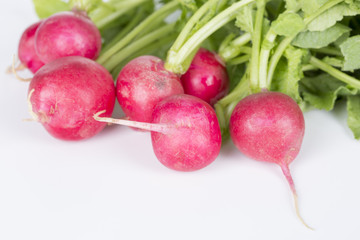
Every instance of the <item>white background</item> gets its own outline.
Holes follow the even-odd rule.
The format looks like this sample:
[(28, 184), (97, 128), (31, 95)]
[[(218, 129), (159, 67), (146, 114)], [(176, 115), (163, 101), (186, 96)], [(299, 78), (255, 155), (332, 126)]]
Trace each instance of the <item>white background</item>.
[(301, 151), (296, 160), (290, 166), (298, 190), (300, 207), (303, 217), (316, 231), (311, 231), (303, 226), (296, 217), (289, 188), (278, 166), (251, 160), (245, 157), (229, 142), (223, 146), (221, 153), (215, 162), (200, 171), (189, 173), (176, 172), (161, 165), (153, 154), (149, 134), (138, 132), (123, 127), (111, 126), (90, 140), (75, 142), (66, 142), (55, 139), (48, 134), (39, 123), (21, 121), (29, 117), (26, 100), (28, 83), (19, 82), (15, 77), (4, 72), (17, 48), (18, 41), (23, 30), (37, 19), (30, 0), (15, 0), (1, 2), (0, 90), (0, 240), (36, 240), (155, 239), (184, 239), (188, 240), (235, 239), (308, 239), (360, 239), (360, 142), (355, 140), (346, 125), (346, 113), (344, 103), (329, 113), (315, 110), (305, 114), (306, 132)]

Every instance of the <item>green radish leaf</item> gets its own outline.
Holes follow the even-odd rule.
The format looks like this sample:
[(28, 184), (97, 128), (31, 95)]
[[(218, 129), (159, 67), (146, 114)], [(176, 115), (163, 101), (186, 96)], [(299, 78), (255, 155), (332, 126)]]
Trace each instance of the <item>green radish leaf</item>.
[(348, 33), (345, 33), (333, 43), (335, 46), (339, 48), (340, 45), (347, 40), (350, 36), (350, 32), (346, 32)]
[(305, 28), (305, 23), (303, 22), (303, 18), (297, 14), (296, 13), (286, 12), (287, 13), (280, 14), (276, 20), (272, 22), (271, 27), (274, 32), (279, 35), (286, 36), (291, 36), (295, 34)]
[(239, 10), (239, 12), (236, 17), (236, 20), (235, 25), (241, 29), (242, 30), (251, 33), (254, 31), (255, 16), (256, 12), (254, 8), (255, 4), (253, 3), (251, 4), (249, 4)]
[(178, 0), (182, 6), (190, 10), (191, 11), (195, 12), (198, 8), (198, 7), (195, 0)]
[(348, 27), (338, 23), (338, 24), (335, 25), (323, 31), (316, 31), (312, 32), (308, 31), (300, 33), (297, 36), (293, 41), (292, 44), (295, 46), (302, 48), (316, 48), (314, 49), (325, 47), (334, 42), (338, 39), (343, 35), (351, 31), (349, 30), (352, 30)]
[(322, 61), (334, 67), (343, 68), (344, 64), (344, 61), (341, 59), (333, 57), (332, 57), (327, 56), (323, 58)]
[(343, 55), (344, 55), (345, 61), (343, 69), (345, 71), (351, 71), (360, 68), (360, 54), (359, 56), (360, 48), (360, 36), (355, 36), (349, 38), (340, 45), (340, 48)]
[(40, 19), (46, 18), (54, 14), (55, 13), (63, 11), (67, 11), (71, 10), (71, 9), (70, 5), (66, 2), (61, 0), (33, 0), (34, 7), (37, 14)]
[(328, 1), (329, 0), (299, 0), (302, 11), (304, 12), (306, 16), (316, 12), (320, 7)]
[(297, 12), (301, 7), (300, 1), (296, 0), (285, 0), (286, 4), (285, 6), (287, 10), (293, 12)]
[(307, 29), (310, 31), (322, 31), (336, 24), (336, 22), (341, 21), (344, 17), (345, 16), (354, 16), (360, 13), (360, 10), (355, 10), (351, 8), (348, 4), (344, 3), (342, 3), (334, 6), (323, 13), (317, 17), (317, 18), (310, 22)]
[(288, 95), (294, 99), (299, 104), (301, 104), (302, 100), (299, 93), (299, 85), (298, 83), (303, 76), (302, 68), (302, 64), (305, 58), (308, 54), (307, 50), (297, 48), (290, 46), (286, 50), (284, 55), (286, 59), (283, 58), (279, 63), (274, 76), (272, 83), (271, 89), (274, 91), (279, 91)]
[(333, 109), (335, 102), (339, 96), (349, 96), (357, 94), (358, 90), (350, 88), (346, 84), (327, 74), (322, 74), (312, 78), (308, 77), (304, 78), (300, 81), (300, 90), (304, 100), (312, 106), (319, 109), (323, 109), (329, 111)]
[(350, 8), (354, 9), (352, 10), (358, 10), (356, 11), (360, 10), (360, 1), (358, 0), (345, 0), (346, 3), (349, 4)]
[(88, 12), (94, 9), (102, 4), (102, 0), (70, 0), (69, 2), (69, 6), (70, 4), (71, 8), (74, 8)]
[(347, 99), (347, 108), (348, 114), (347, 123), (349, 127), (352, 131), (355, 138), (359, 140), (360, 138), (360, 96), (358, 95), (354, 96), (348, 96)]

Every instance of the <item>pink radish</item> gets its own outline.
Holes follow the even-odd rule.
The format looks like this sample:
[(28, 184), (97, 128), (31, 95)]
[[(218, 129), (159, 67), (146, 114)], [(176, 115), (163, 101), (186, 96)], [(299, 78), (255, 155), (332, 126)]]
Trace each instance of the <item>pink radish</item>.
[(215, 160), (220, 151), (221, 145), (221, 136), (219, 124), (214, 110), (209, 104), (198, 98), (189, 95), (181, 94), (167, 97), (157, 104), (153, 112), (153, 119), (151, 123), (138, 122), (120, 119), (113, 119), (99, 116), (103, 111), (95, 115), (94, 118), (99, 121), (125, 125), (151, 131), (151, 136), (153, 148), (156, 156), (161, 163), (169, 168), (180, 171), (194, 171), (205, 167)]
[(164, 64), (161, 59), (153, 56), (142, 56), (132, 60), (124, 66), (117, 78), (116, 86), (118, 102), (129, 120), (145, 122), (150, 122), (153, 110), (157, 103), (166, 97), (177, 94), (183, 93), (183, 88), (178, 76), (164, 69)]
[(278, 164), (281, 168), (289, 184), (294, 197), (296, 210), (298, 216), (304, 225), (308, 227), (301, 217), (299, 212), (295, 187), (289, 168), (289, 164), (293, 161), (298, 154), (301, 146), (304, 134), (305, 126), (303, 114), (296, 102), (288, 96), (282, 93), (265, 91), (247, 96), (237, 104), (231, 116), (229, 128), (232, 140), (238, 149), (247, 156), (256, 160), (274, 163)]
[(194, 57), (191, 64), (189, 68), (185, 74), (181, 76), (181, 80), (186, 94), (189, 94), (200, 98), (212, 105), (227, 94), (229, 90), (229, 78), (224, 63), (217, 54), (214, 53), (203, 48), (200, 48)]
[(20, 60), (21, 63), (32, 72), (34, 73), (40, 68), (44, 65), (44, 64), (37, 55), (35, 49), (35, 35), (36, 31), (41, 23), (42, 22), (37, 22), (28, 27), (23, 33), (20, 39), (20, 41), (18, 47), (18, 56)]
[(101, 110), (106, 110), (106, 116), (111, 116), (115, 102), (115, 87), (110, 73), (103, 67), (94, 61), (83, 57), (74, 56), (57, 59), (43, 66), (34, 76), (29, 87), (29, 109), (34, 119), (42, 123), (46, 130), (54, 137), (65, 140), (79, 140), (88, 138), (93, 136), (102, 130), (106, 124), (95, 121), (92, 116), (97, 112)]
[(44, 20), (37, 30), (35, 37), (35, 45), (37, 53), (41, 60), (45, 63), (47, 63), (58, 58), (69, 56), (81, 56), (95, 60), (99, 54), (101, 49), (101, 36), (99, 31), (93, 22), (87, 17), (86, 13), (78, 11), (74, 11), (72, 12), (63, 12), (55, 14)]

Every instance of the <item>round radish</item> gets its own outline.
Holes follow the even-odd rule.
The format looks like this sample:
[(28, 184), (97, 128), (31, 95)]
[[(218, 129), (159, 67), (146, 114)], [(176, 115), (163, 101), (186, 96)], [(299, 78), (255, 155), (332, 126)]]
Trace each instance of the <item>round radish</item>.
[(186, 73), (181, 76), (181, 80), (186, 94), (189, 94), (200, 98), (212, 105), (227, 94), (229, 89), (229, 78), (224, 63), (219, 56), (214, 53), (203, 48), (200, 48), (194, 57), (190, 66)]
[(119, 74), (116, 84), (117, 98), (120, 105), (124, 112), (130, 120), (146, 122), (150, 122), (154, 106), (160, 101), (166, 97), (171, 95), (183, 93), (183, 88), (178, 76), (164, 69), (164, 64), (161, 59), (153, 56), (142, 56), (134, 59), (125, 65)]
[(215, 160), (220, 151), (221, 145), (221, 134), (219, 124), (215, 112), (212, 107), (201, 99), (189, 95), (181, 94), (167, 97), (158, 103), (153, 112), (153, 119), (151, 123), (138, 122), (121, 119), (114, 119), (98, 116), (104, 112), (97, 113), (94, 118), (99, 121), (125, 125), (151, 131), (151, 136), (153, 148), (156, 156), (161, 163), (169, 168), (180, 171), (194, 171), (205, 167)]
[(41, 23), (41, 21), (36, 23), (35, 23), (28, 27), (23, 33), (20, 39), (20, 41), (18, 47), (18, 56), (22, 64), (32, 72), (34, 73), (40, 68), (44, 65), (44, 64), (37, 55), (35, 49), (35, 35), (36, 31)]
[(47, 63), (58, 58), (69, 56), (81, 56), (92, 59), (96, 59), (100, 52), (101, 48), (101, 36), (99, 31), (95, 25), (86, 15), (86, 13), (78, 11), (71, 12), (63, 12), (55, 14), (44, 20), (37, 30), (35, 37), (35, 45), (37, 53), (41, 60), (45, 63)]
[(106, 115), (111, 116), (115, 102), (115, 87), (110, 73), (103, 67), (92, 60), (82, 57), (76, 56), (72, 56), (55, 60), (43, 66), (34, 76), (29, 87), (29, 109), (35, 120), (41, 122), (48, 132), (55, 137), (64, 140), (76, 140), (85, 139), (95, 135), (103, 129), (106, 124), (98, 122), (93, 119), (93, 114), (101, 110), (106, 110)]
[(301, 221), (307, 226), (300, 216), (297, 204), (297, 196), (294, 183), (289, 169), (289, 165), (295, 158), (298, 154), (302, 143), (305, 129), (305, 124), (303, 114), (296, 102), (288, 96), (282, 93), (265, 91), (247, 96), (237, 104), (231, 116), (229, 129), (233, 142), (240, 151), (249, 157), (256, 160), (274, 163), (278, 164), (281, 168), (289, 184), (295, 199), (295, 205), (297, 213)]
[(159, 161), (169, 168), (182, 171), (191, 171), (200, 169), (206, 166), (215, 160), (219, 153), (221, 145), (221, 134), (219, 124), (215, 112), (210, 105), (195, 97), (187, 95), (177, 95), (166, 98), (157, 105), (154, 110), (152, 123), (159, 124), (165, 124), (173, 127), (166, 133), (156, 132), (152, 132), (151, 136), (154, 151)]

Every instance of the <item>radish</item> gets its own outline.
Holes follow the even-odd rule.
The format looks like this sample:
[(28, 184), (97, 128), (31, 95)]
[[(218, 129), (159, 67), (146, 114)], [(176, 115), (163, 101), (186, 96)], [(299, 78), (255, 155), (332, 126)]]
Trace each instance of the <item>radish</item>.
[(181, 80), (186, 94), (192, 95), (200, 98), (212, 105), (214, 105), (216, 102), (227, 94), (229, 90), (229, 78), (225, 66), (225, 64), (218, 55), (214, 53), (203, 48), (200, 48), (197, 52), (192, 61), (186, 73), (181, 76)]
[(94, 61), (83, 57), (75, 56), (71, 56), (55, 60), (43, 66), (34, 76), (29, 87), (29, 109), (34, 119), (42, 123), (46, 130), (54, 137), (65, 140), (79, 140), (88, 138), (93, 136), (102, 130), (106, 124), (95, 121), (92, 117), (95, 113), (101, 110), (106, 110), (106, 116), (110, 116), (113, 110), (115, 102), (115, 88), (112, 77), (106, 69)]
[(95, 60), (99, 54), (101, 49), (101, 36), (99, 31), (93, 22), (87, 17), (86, 13), (78, 11), (71, 12), (61, 12), (53, 15), (43, 21), (36, 32), (35, 39), (35, 47), (38, 55), (43, 62), (47, 63), (58, 58), (69, 56), (81, 56)]
[(145, 122), (150, 122), (153, 110), (156, 104), (167, 96), (183, 93), (183, 88), (178, 76), (164, 69), (163, 61), (160, 58), (152, 56), (142, 56), (132, 60), (123, 67), (117, 78), (116, 86), (118, 102), (129, 120)]
[(236, 106), (231, 116), (229, 128), (232, 140), (238, 149), (247, 156), (256, 160), (274, 163), (279, 165), (289, 184), (294, 197), (296, 212), (299, 218), (305, 226), (309, 227), (301, 217), (299, 212), (295, 187), (289, 168), (289, 164), (293, 161), (298, 154), (301, 146), (304, 134), (305, 128), (303, 113), (295, 101), (290, 97), (282, 93), (265, 91), (250, 95), (241, 100)]
[(221, 145), (221, 136), (219, 124), (214, 109), (208, 104), (200, 99), (189, 95), (181, 94), (167, 97), (158, 103), (155, 107), (153, 113), (153, 118), (151, 123), (137, 122), (128, 120), (107, 118), (99, 116), (105, 111), (98, 112), (94, 117), (98, 121), (125, 125), (151, 131), (152, 146), (156, 156), (160, 162), (168, 168), (180, 171), (194, 171), (205, 167), (215, 160), (220, 151)]
[(35, 49), (35, 33), (39, 26), (42, 22), (40, 21), (29, 26), (23, 33), (20, 39), (18, 47), (18, 56), (21, 63), (33, 73), (34, 73), (40, 68), (44, 65), (44, 64), (37, 55)]

